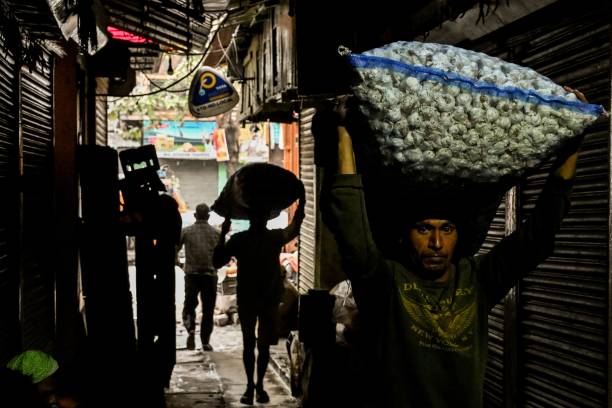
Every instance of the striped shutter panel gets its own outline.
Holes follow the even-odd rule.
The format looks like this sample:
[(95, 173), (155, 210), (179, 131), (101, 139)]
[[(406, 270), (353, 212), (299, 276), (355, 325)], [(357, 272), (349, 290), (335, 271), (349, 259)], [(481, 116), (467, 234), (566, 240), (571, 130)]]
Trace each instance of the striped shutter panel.
[[(587, 135), (579, 158), (576, 184), (572, 196), (572, 209), (564, 221), (558, 234), (554, 254), (522, 281), (520, 293), (520, 343), (519, 376), (524, 379), (519, 398), (529, 407), (602, 407), (606, 405), (607, 385), (607, 337), (608, 233), (608, 132), (607, 125), (592, 128)], [(530, 177), (522, 197), (522, 210), (528, 215), (545, 180), (545, 174)]]
[[(524, 382), (520, 390), (525, 406), (560, 407), (605, 407), (607, 391), (607, 335), (608, 239), (608, 142), (609, 136), (607, 125), (592, 128), (587, 135), (579, 158), (576, 184), (572, 196), (572, 209), (565, 219), (557, 236), (556, 247), (553, 255), (522, 281), (520, 295), (520, 357), (519, 370)], [(527, 215), (533, 207), (536, 197), (544, 183), (545, 175), (541, 174), (530, 178), (522, 196), (522, 209)]]
[(0, 191), (2, 191), (3, 209), (0, 215), (0, 365), (5, 365), (15, 353), (19, 344), (18, 330), (19, 318), (19, 272), (17, 254), (17, 233), (19, 214), (17, 189), (18, 163), (17, 101), (17, 79), (15, 62), (10, 53), (1, 53), (0, 58)]
[[(484, 402), (486, 407), (502, 407), (504, 398), (503, 379), (504, 371), (504, 310), (503, 301), (492, 309), (488, 318), (488, 355), (484, 386)], [(504, 201), (502, 202), (493, 219), (489, 230), (482, 246), (478, 253), (484, 254), (490, 251), (505, 235), (505, 218), (506, 214)]]
[(53, 187), (53, 102), (51, 71), (51, 58), (46, 57), (47, 67), (38, 66), (31, 71), (25, 67), (21, 69), (21, 133), (23, 149), (23, 180), (22, 207), (23, 215), (22, 238), (22, 275), (21, 298), (22, 327), (23, 345), (25, 349), (36, 348), (49, 351), (54, 334), (54, 272), (50, 260), (52, 248), (54, 244), (53, 223), (54, 206)]
[[(609, 232), (608, 227), (610, 174), (609, 121), (604, 121), (589, 128), (579, 157), (576, 182), (572, 196), (572, 209), (565, 219), (557, 236), (554, 254), (525, 278), (520, 287), (519, 326), (519, 378), (524, 379), (519, 391), (519, 400), (525, 407), (601, 407), (606, 405), (609, 376), (607, 368), (608, 326), (608, 290), (609, 268), (608, 262)], [(547, 26), (534, 28), (534, 33), (545, 28), (544, 33), (532, 39), (531, 43), (536, 45), (521, 61), (557, 82), (577, 88), (584, 92), (592, 103), (605, 104), (609, 111), (610, 83), (610, 16), (602, 2), (598, 8), (584, 7), (582, 12), (565, 21), (552, 21)], [(521, 197), (521, 209), (525, 216), (530, 211), (547, 175), (546, 170), (528, 180)]]
[(106, 97), (97, 97), (96, 100), (96, 145), (106, 146), (108, 141), (107, 132), (107, 104)]
[[(609, 272), (608, 258), (609, 170), (609, 122), (604, 122), (589, 128), (579, 159), (576, 184), (572, 198), (573, 206), (558, 235), (554, 254), (518, 284), (515, 300), (509, 303), (507, 298), (504, 312), (494, 309), (490, 316), (489, 357), (487, 376), (485, 382), (485, 406), (498, 407), (502, 397), (504, 406), (535, 407), (606, 407), (608, 386), (607, 361), (608, 280)], [(584, 92), (592, 103), (604, 104), (609, 111), (610, 85), (610, 15), (604, 2), (585, 0), (579, 9), (573, 2), (557, 2), (484, 38), (471, 42), (470, 48), (534, 69), (558, 83), (571, 86)], [(518, 210), (521, 220), (530, 213), (551, 167), (545, 167), (541, 173), (533, 176), (520, 188)], [(516, 367), (504, 367), (501, 378), (493, 368), (499, 366), (498, 336), (506, 332), (501, 345), (513, 345), (517, 350), (504, 350), (502, 361), (515, 363)], [(511, 394), (516, 386), (516, 395), (500, 392), (503, 387)], [(499, 327), (500, 323), (504, 324), (502, 332)]]
[[(96, 145), (106, 146), (108, 144), (107, 123), (107, 96), (96, 96)], [(106, 94), (108, 91), (108, 78), (96, 78), (97, 86), (96, 94)]]
[(298, 289), (302, 294), (315, 287), (315, 279), (317, 266), (316, 262), (317, 256), (317, 219), (316, 202), (317, 198), (316, 167), (314, 159), (314, 138), (312, 132), (312, 121), (316, 111), (315, 109), (306, 109), (301, 112), (299, 141), (300, 173), (300, 179), (304, 183), (306, 194), (305, 218), (302, 224), (300, 236), (299, 259), (299, 268)]

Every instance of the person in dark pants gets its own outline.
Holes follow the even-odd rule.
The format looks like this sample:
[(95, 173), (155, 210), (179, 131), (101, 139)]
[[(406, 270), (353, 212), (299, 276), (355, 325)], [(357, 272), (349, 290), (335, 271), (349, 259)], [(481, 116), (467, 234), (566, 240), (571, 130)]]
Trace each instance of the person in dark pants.
[(196, 308), (198, 304), (198, 294), (202, 302), (201, 339), (203, 351), (212, 351), (212, 347), (209, 342), (213, 327), (213, 315), (216, 301), (217, 283), (217, 271), (212, 262), (212, 257), (215, 246), (219, 238), (219, 232), (208, 223), (209, 215), (209, 207), (205, 204), (199, 204), (196, 208), (195, 214), (196, 222), (192, 225), (182, 229), (178, 251), (185, 245), (185, 297), (182, 315), (184, 326), (188, 332), (187, 349), (194, 350), (195, 346)]
[[(243, 361), (247, 377), (247, 388), (240, 401), (244, 404), (252, 405), (255, 392), (257, 403), (265, 403), (269, 401), (269, 397), (264, 389), (263, 382), (270, 356), (269, 347), (278, 342), (280, 320), (279, 307), (283, 292), (283, 280), (279, 258), (282, 246), (297, 236), (304, 217), (305, 201), (303, 191), (296, 212), (290, 225), (284, 229), (267, 230), (267, 214), (252, 211), (249, 215), (250, 226), (248, 230), (234, 234), (226, 244), (225, 237), (230, 228), (231, 222), (228, 217), (223, 224), (220, 239), (214, 253), (214, 266), (220, 267), (227, 263), (233, 255), (238, 263), (237, 297), (238, 311), (243, 338)], [(258, 351), (257, 364), (257, 384), (254, 383), (255, 357), (255, 345)], [(255, 331), (257, 324), (257, 335)]]

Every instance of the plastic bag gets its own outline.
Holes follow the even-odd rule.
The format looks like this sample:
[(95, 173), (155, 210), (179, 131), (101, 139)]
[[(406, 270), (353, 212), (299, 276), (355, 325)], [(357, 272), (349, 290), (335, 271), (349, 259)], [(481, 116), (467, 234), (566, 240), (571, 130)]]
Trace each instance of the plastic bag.
[(330, 294), (335, 295), (335, 301), (333, 311), (333, 319), (336, 324), (336, 343), (343, 344), (347, 344), (351, 342), (351, 337), (358, 328), (358, 309), (354, 298), (351, 284), (349, 280), (344, 280), (330, 290)]

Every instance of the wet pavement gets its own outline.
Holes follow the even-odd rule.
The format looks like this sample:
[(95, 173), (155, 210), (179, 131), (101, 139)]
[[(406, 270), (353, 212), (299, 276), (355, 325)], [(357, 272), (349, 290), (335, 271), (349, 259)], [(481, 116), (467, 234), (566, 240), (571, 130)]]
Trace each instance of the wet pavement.
[[(218, 408), (247, 407), (238, 401), (246, 387), (246, 380), (242, 363), (242, 341), (239, 325), (215, 326), (210, 340), (215, 352), (204, 352), (200, 350), (199, 338), (196, 333), (196, 343), (197, 351), (185, 350), (186, 332), (181, 326), (177, 324), (177, 363), (174, 369), (170, 387), (166, 392), (166, 399), (168, 408)], [(255, 404), (254, 406), (277, 408), (299, 408), (299, 402), (291, 396), (289, 388), (275, 369), (279, 364), (275, 365), (271, 362), (263, 385), (270, 396), (270, 402), (266, 404)], [(284, 343), (283, 339), (270, 353), (282, 358)]]

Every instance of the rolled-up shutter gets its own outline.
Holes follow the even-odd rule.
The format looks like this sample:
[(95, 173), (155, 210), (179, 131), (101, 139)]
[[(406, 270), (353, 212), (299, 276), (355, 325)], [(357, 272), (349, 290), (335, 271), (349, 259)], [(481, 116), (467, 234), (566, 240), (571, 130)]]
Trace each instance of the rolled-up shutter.
[(317, 247), (317, 229), (316, 190), (317, 186), (316, 179), (316, 166), (314, 160), (314, 138), (312, 134), (312, 121), (316, 111), (315, 109), (307, 109), (301, 112), (299, 141), (300, 163), (300, 178), (304, 184), (306, 193), (306, 197), (305, 218), (302, 224), (300, 236), (299, 259), (299, 271), (298, 290), (303, 293), (310, 289), (315, 287)]
[(2, 193), (3, 209), (0, 215), (0, 365), (5, 365), (17, 350), (20, 340), (18, 334), (19, 304), (19, 274), (16, 244), (19, 214), (18, 197), (16, 189), (18, 173), (18, 152), (17, 111), (17, 79), (15, 62), (10, 53), (1, 53), (0, 58), (0, 189)]
[(27, 349), (36, 348), (49, 351), (54, 337), (54, 304), (53, 300), (54, 280), (54, 272), (51, 266), (50, 253), (54, 244), (53, 223), (54, 206), (53, 187), (53, 106), (52, 101), (51, 58), (46, 57), (47, 64), (31, 70), (25, 67), (21, 69), (21, 106), (20, 113), (23, 156), (22, 208), (23, 214), (22, 237), (22, 270), (21, 303), (23, 346)]

